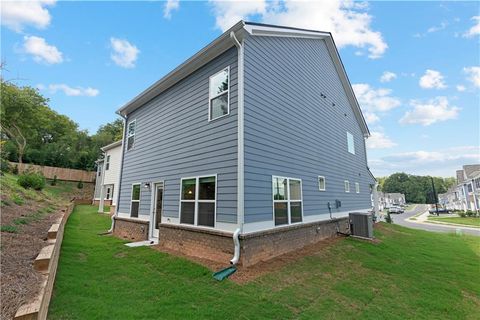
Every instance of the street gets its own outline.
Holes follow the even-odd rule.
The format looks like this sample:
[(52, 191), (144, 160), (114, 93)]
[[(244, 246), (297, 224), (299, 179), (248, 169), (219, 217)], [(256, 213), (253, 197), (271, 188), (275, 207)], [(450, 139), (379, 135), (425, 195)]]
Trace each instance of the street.
[[(457, 232), (457, 230), (461, 230), (462, 233), (471, 235), (480, 236), (480, 229), (475, 229), (471, 227), (454, 226), (442, 225), (426, 222), (422, 222), (419, 220), (415, 221), (407, 220), (411, 217), (424, 212), (428, 209), (428, 205), (420, 204), (413, 209), (402, 214), (391, 214), (394, 223), (403, 226), (416, 229), (420, 229), (433, 232), (444, 232), (448, 233), (453, 232)], [(384, 219), (381, 220), (384, 221)]]

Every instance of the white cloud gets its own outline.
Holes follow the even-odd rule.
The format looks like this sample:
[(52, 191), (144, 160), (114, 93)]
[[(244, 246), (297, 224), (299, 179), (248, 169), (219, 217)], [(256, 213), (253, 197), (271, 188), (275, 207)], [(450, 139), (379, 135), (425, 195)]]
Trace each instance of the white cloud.
[(382, 149), (391, 148), (397, 145), (396, 143), (391, 140), (391, 139), (382, 132), (378, 131), (371, 131), (371, 136), (367, 139), (366, 144), (367, 142), (367, 148), (372, 149)]
[(381, 119), (374, 113), (370, 112), (366, 112), (363, 114), (366, 121), (368, 125), (371, 125), (379, 121)]
[(462, 70), (468, 75), (467, 80), (471, 82), (474, 86), (480, 88), (480, 67), (478, 66), (473, 66), (469, 67), (466, 67)]
[(180, 9), (179, 8), (179, 0), (167, 0), (164, 6), (164, 18), (169, 19), (171, 18), (171, 15), (172, 11)]
[(385, 71), (380, 78), (380, 82), (385, 83), (385, 82), (389, 82), (395, 79), (398, 76), (394, 73), (389, 71)]
[(447, 87), (445, 83), (444, 82), (444, 77), (440, 72), (435, 70), (427, 69), (424, 75), (420, 78), (419, 83), (420, 87), (427, 89), (443, 89)]
[(476, 163), (480, 162), (480, 151), (478, 146), (458, 146), (442, 149), (436, 149), (435, 151), (419, 150), (400, 153), (396, 153), (377, 159), (373, 159), (369, 162), (373, 173), (377, 176), (384, 176), (396, 172), (406, 172), (412, 174), (431, 175), (447, 177), (455, 175), (455, 171), (463, 165), (467, 163)]
[(33, 0), (29, 1), (1, 1), (1, 24), (17, 32), (21, 32), (25, 26), (30, 25), (42, 29), (47, 27), (50, 23), (51, 17), (46, 7), (55, 4), (55, 0)]
[[(71, 87), (65, 84), (51, 84), (47, 87), (51, 93), (55, 93), (58, 91), (62, 91), (65, 95), (70, 96), (81, 96), (94, 97), (98, 95), (100, 93), (98, 89), (93, 88), (89, 87), (85, 88), (81, 87)], [(39, 89), (44, 88), (46, 88), (42, 85), (37, 86)]]
[(456, 87), (457, 91), (462, 92), (464, 92), (466, 89), (466, 87), (462, 85), (457, 85)]
[(399, 99), (391, 96), (391, 90), (383, 88), (375, 89), (371, 87), (367, 84), (353, 84), (353, 88), (358, 101), (363, 111), (368, 112), (385, 112), (400, 106), (401, 103)]
[(440, 31), (444, 29), (448, 26), (448, 22), (444, 21), (445, 22), (441, 22), (441, 24), (437, 26), (433, 26), (428, 29), (427, 32), (427, 33), (431, 33)]
[(223, 1), (211, 0), (216, 18), (216, 26), (225, 31), (235, 23), (242, 19), (256, 18), (265, 23), (275, 24), (331, 32), (338, 47), (351, 46), (368, 50), (368, 56), (373, 59), (381, 57), (388, 47), (380, 32), (371, 29), (372, 16), (367, 13), (367, 4), (350, 1), (331, 0), (325, 1), (299, 1), (289, 0), (269, 2), (265, 0), (245, 1)]
[(460, 108), (454, 106), (450, 106), (447, 97), (437, 97), (426, 102), (421, 102), (416, 100), (412, 100), (410, 104), (414, 108), (410, 111), (407, 111), (404, 115), (399, 122), (402, 124), (419, 124), (424, 126), (428, 126), (435, 123), (449, 120), (457, 118)]
[(474, 16), (470, 19), (473, 20), (475, 24), (467, 31), (463, 34), (464, 37), (469, 38), (473, 37), (477, 35), (480, 35), (480, 16)]
[(47, 43), (44, 38), (33, 36), (25, 36), (24, 41), (23, 48), (26, 53), (31, 54), (36, 62), (42, 62), (48, 64), (57, 64), (63, 62), (63, 54), (54, 46)]
[(110, 40), (111, 46), (113, 50), (111, 54), (111, 59), (119, 66), (126, 68), (131, 68), (135, 67), (135, 63), (140, 52), (140, 50), (134, 45), (126, 41), (128, 40), (111, 37)]

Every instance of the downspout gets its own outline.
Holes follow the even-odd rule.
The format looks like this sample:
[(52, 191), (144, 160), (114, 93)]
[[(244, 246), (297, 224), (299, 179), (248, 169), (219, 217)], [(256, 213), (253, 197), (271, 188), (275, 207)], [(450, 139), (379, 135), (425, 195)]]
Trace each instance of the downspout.
[(110, 233), (113, 233), (115, 225), (115, 218), (118, 216), (120, 200), (121, 184), (123, 172), (124, 153), (125, 151), (125, 141), (127, 122), (127, 117), (118, 112), (116, 113), (121, 116), (123, 118), (124, 122), (122, 138), (122, 148), (121, 153), (120, 170), (118, 182), (117, 200), (116, 201), (115, 212), (112, 216), (111, 221), (111, 228), (106, 232)]
[[(99, 204), (98, 213), (104, 213), (104, 187), (105, 169), (105, 159), (104, 162), (102, 164), (101, 179), (100, 188), (100, 199)], [(104, 159), (105, 157), (105, 151), (104, 153)]]
[(234, 256), (230, 261), (231, 265), (235, 265), (239, 262), (240, 256), (240, 248), (239, 235), (243, 233), (244, 219), (244, 47), (238, 40), (234, 32), (232, 30), (230, 37), (238, 50), (237, 69), (238, 74), (237, 78), (238, 86), (237, 115), (238, 114), (237, 129), (238, 127), (237, 152), (237, 221), (239, 226), (235, 231), (233, 235), (234, 249)]

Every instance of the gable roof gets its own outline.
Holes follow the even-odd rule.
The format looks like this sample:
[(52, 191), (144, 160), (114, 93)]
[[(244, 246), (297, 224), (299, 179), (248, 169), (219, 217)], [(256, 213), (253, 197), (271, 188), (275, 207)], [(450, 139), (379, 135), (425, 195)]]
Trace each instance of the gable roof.
[(233, 26), (209, 44), (145, 90), (117, 111), (118, 114), (125, 116), (139, 108), (152, 99), (229, 49), (235, 45), (231, 38), (232, 32), (238, 40), (242, 41), (247, 34), (253, 36), (267, 36), (304, 38), (324, 40), (335, 67), (355, 116), (365, 137), (370, 135), (368, 127), (364, 118), (357, 100), (334, 41), (331, 33), (313, 30), (256, 23), (251, 22), (240, 21)]
[(121, 140), (114, 142), (110, 144), (100, 148), (104, 153), (106, 151), (112, 149), (116, 147), (121, 146), (122, 142), (122, 140)]

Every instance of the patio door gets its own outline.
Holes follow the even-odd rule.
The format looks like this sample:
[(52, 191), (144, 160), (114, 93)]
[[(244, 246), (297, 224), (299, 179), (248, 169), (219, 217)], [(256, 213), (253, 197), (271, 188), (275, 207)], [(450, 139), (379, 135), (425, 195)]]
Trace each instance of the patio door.
[(161, 222), (163, 203), (163, 183), (155, 183), (154, 188), (154, 193), (153, 210), (151, 218), (152, 230), (152, 237), (158, 239), (159, 235), (159, 225)]

